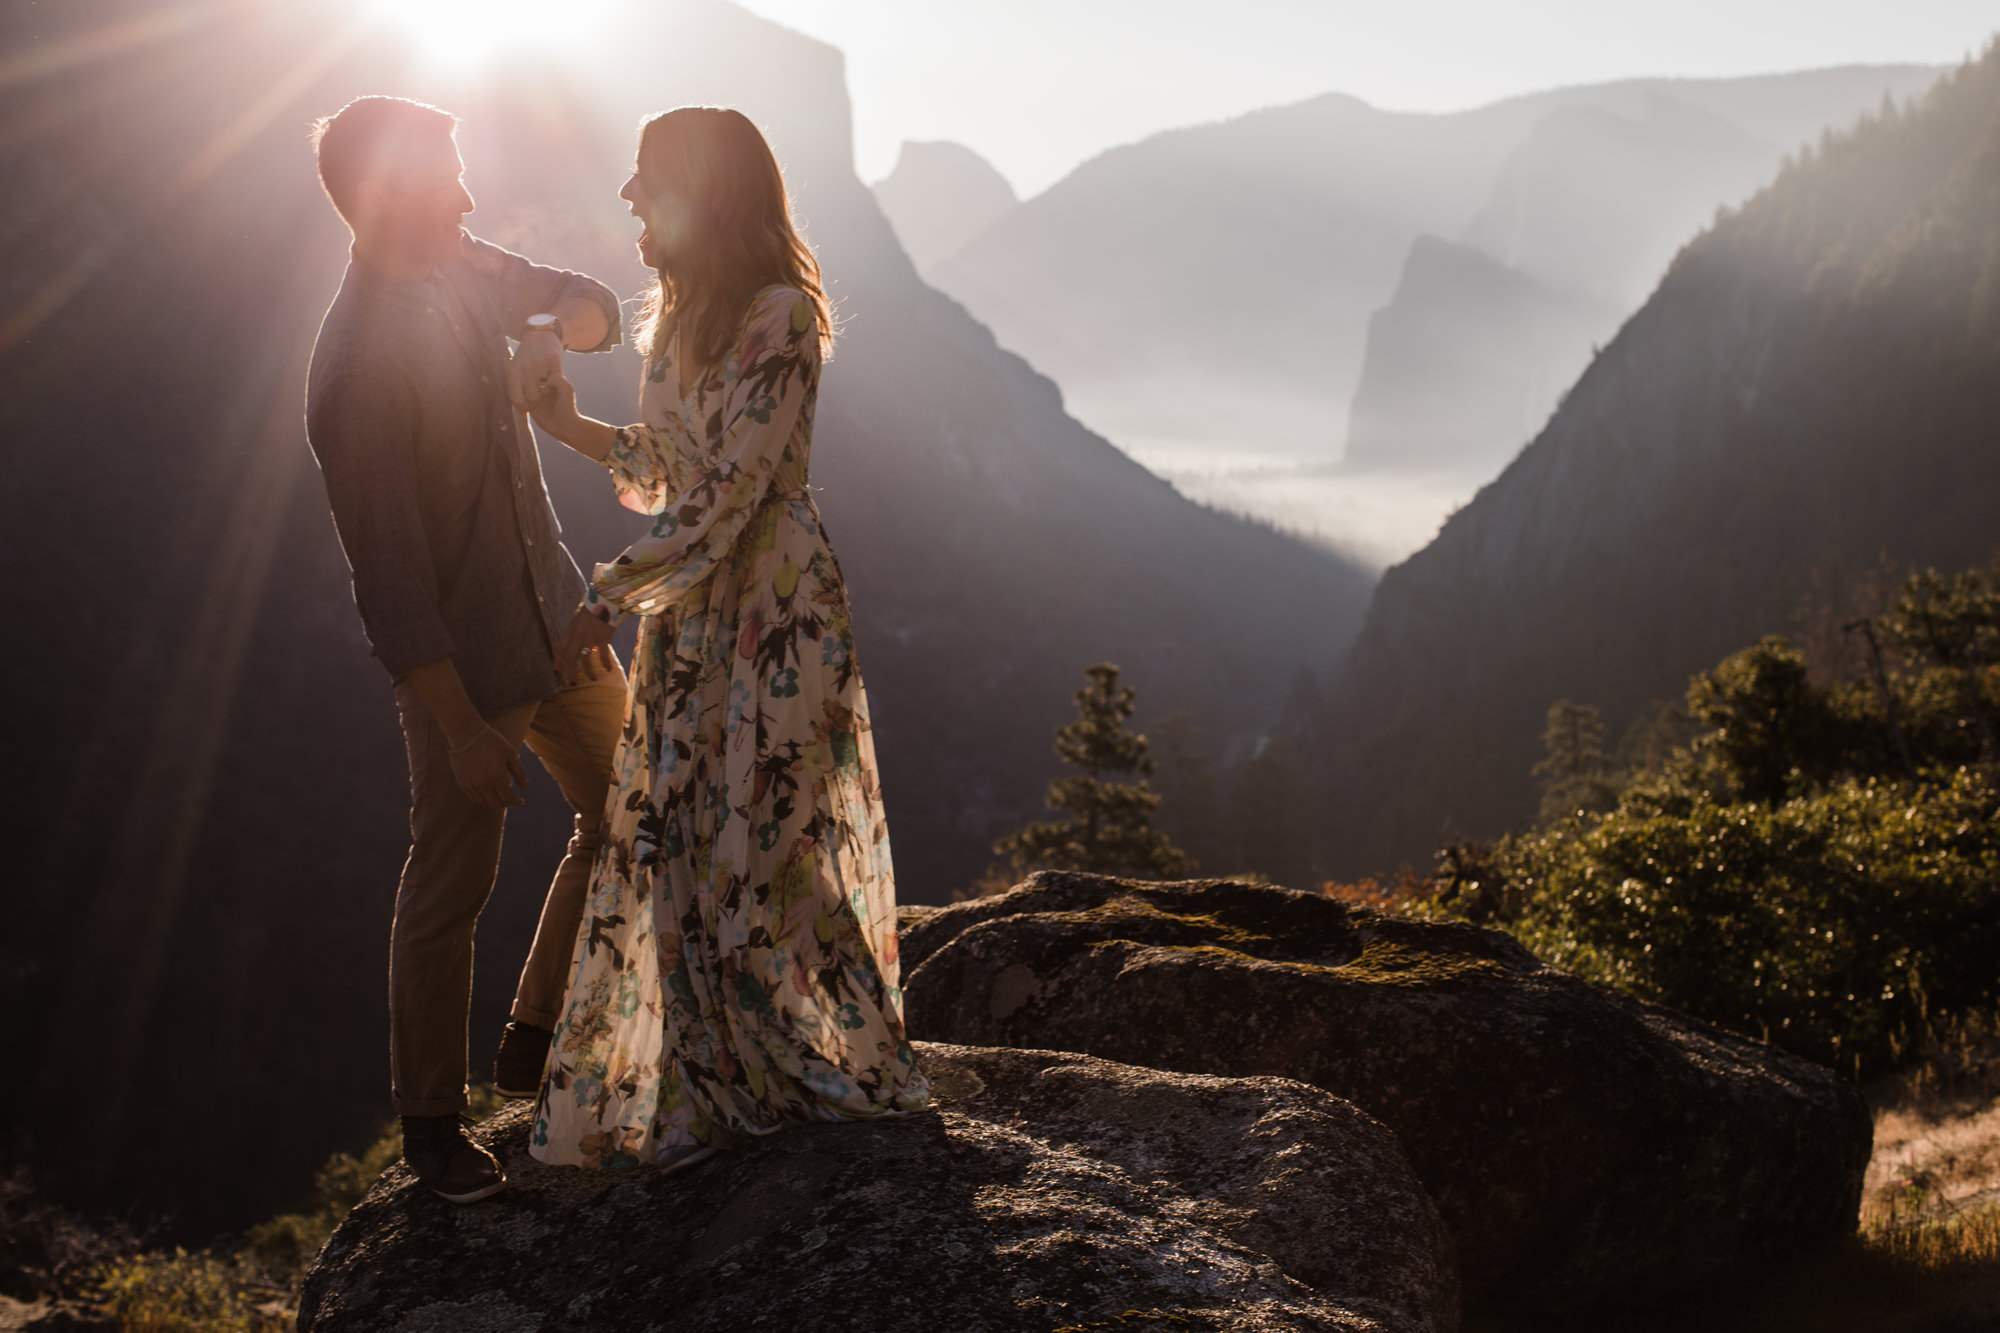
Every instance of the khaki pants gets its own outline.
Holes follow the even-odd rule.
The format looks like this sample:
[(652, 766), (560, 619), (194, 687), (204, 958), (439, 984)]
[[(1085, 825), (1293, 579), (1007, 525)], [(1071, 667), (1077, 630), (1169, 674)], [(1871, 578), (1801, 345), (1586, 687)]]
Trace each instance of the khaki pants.
[[(496, 878), (506, 811), (477, 804), (461, 791), (452, 773), (447, 738), (406, 680), (395, 691), (407, 745), (412, 789), (411, 849), (401, 876), (392, 923), (389, 979), (392, 1099), (398, 1115), (450, 1115), (465, 1107), (474, 930)], [(487, 720), (515, 745), (526, 742), (576, 812), (573, 836), (551, 884), (510, 1014), (515, 1020), (552, 1029), (560, 1017), (591, 869), (600, 838), (627, 693), (623, 674), (609, 671), (594, 681), (582, 681), (549, 698)]]

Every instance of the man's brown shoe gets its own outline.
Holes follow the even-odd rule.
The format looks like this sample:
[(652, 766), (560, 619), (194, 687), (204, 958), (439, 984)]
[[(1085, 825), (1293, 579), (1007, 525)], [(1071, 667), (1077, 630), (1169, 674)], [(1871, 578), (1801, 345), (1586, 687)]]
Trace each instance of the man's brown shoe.
[(403, 1155), (419, 1182), (447, 1201), (463, 1204), (487, 1198), (503, 1189), (508, 1182), (495, 1157), (467, 1139), (459, 1115), (402, 1117)]

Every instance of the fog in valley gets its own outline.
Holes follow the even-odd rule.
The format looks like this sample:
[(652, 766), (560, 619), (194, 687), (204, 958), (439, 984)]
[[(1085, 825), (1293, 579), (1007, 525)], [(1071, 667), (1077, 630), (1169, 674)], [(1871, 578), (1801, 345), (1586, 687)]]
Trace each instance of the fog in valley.
[(1652, 291), (1673, 255), (1715, 216), (1765, 185), (1788, 155), (1884, 105), (1920, 96), (1939, 69), (1885, 66), (1725, 80), (1640, 80), (1539, 93), (1452, 115), (1386, 112), (1339, 94), (1159, 135), (1102, 153), (1039, 195), (1009, 206), (969, 148), (913, 144), (875, 193), (924, 274), (1061, 385), (1067, 410), (1189, 497), (1263, 519), (1383, 567), (1412, 553), (1538, 431), (1592, 355)]

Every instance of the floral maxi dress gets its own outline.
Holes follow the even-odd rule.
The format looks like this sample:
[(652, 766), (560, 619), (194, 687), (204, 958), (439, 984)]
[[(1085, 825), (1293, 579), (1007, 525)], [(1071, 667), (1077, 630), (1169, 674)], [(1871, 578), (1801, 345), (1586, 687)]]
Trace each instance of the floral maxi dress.
[(771, 1132), (790, 1121), (884, 1117), (922, 1109), (929, 1095), (903, 1030), (890, 847), (844, 582), (805, 487), (821, 351), (813, 306), (794, 288), (768, 287), (756, 297), (731, 352), (680, 401), (672, 351), (646, 366), (641, 423), (621, 430), (607, 462), (623, 504), (658, 518), (646, 535), (596, 573), (585, 604), (609, 622), (642, 615), (611, 803), (577, 942), (571, 984), (536, 1111), (531, 1152), (544, 1162), (615, 1168), (648, 1164), (670, 1149)]

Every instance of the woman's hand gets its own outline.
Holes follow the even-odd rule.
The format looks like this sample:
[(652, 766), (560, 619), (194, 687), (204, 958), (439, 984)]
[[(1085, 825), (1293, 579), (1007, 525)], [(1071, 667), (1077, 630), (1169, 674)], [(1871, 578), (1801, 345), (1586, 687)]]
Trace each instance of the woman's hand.
[(558, 370), (542, 389), (540, 395), (529, 403), (529, 410), (535, 422), (549, 435), (567, 447), (596, 462), (603, 463), (616, 441), (616, 429), (608, 424), (582, 415), (577, 407), (575, 386)]
[(541, 386), (539, 396), (529, 400), (528, 408), (536, 423), (552, 437), (573, 448), (572, 439), (577, 435), (582, 419), (577, 407), (575, 386), (558, 369)]

